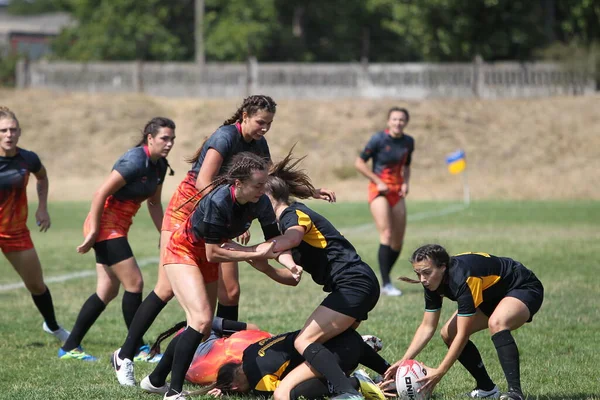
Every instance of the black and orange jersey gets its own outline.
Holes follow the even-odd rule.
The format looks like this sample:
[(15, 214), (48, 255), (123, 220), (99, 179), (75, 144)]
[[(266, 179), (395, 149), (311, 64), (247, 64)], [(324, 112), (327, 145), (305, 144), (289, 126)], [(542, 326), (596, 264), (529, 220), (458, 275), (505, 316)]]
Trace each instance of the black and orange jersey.
[(509, 258), (499, 257), (484, 253), (465, 253), (451, 257), (450, 265), (447, 269), (441, 285), (435, 292), (424, 288), (426, 311), (438, 311), (442, 306), (443, 296), (458, 303), (458, 316), (470, 316), (475, 314), (476, 310), (482, 303), (497, 302), (504, 297), (511, 290), (518, 287), (532, 278), (533, 273), (519, 262)]
[(122, 201), (130, 200), (136, 202), (141, 203), (155, 193), (158, 186), (163, 184), (167, 169), (167, 163), (165, 159), (161, 158), (155, 162), (151, 162), (149, 151), (147, 146), (140, 146), (129, 150), (117, 160), (113, 167), (126, 181), (126, 185), (122, 187), (112, 195), (116, 199)]
[(38, 156), (33, 152), (21, 148), (17, 148), (17, 154), (12, 157), (0, 157), (0, 233), (8, 233), (26, 229), (26, 224), (28, 213), (26, 187), (28, 183), (30, 173), (38, 173), (42, 168), (42, 164)]
[(294, 202), (281, 213), (279, 221), (279, 227), (282, 234), (294, 226), (302, 226), (305, 232), (303, 239), (299, 246), (292, 249), (292, 254), (295, 262), (303, 267), (304, 271), (310, 273), (313, 279), (317, 284), (324, 285), (324, 290), (329, 291), (332, 278), (336, 273), (348, 267), (362, 262), (360, 257), (350, 242), (325, 218), (300, 202)]
[(252, 140), (248, 143), (242, 136), (240, 123), (229, 125), (224, 125), (218, 128), (206, 141), (203, 145), (198, 160), (192, 166), (191, 170), (187, 173), (193, 175), (195, 180), (209, 149), (215, 149), (223, 158), (223, 163), (218, 173), (220, 175), (225, 171), (231, 158), (235, 155), (241, 152), (250, 152), (271, 160), (269, 148), (266, 139), (263, 137), (257, 140)]
[(254, 394), (270, 396), (289, 372), (305, 361), (295, 348), (294, 341), (301, 331), (296, 331), (283, 334), (269, 338), (263, 339), (251, 345), (244, 351), (242, 359), (242, 368), (248, 380), (251, 390)]
[(359, 155), (365, 162), (372, 158), (372, 171), (387, 184), (397, 184), (403, 182), (403, 168), (410, 165), (414, 148), (414, 140), (411, 136), (404, 134), (400, 137), (396, 138), (389, 134), (388, 130), (377, 132), (372, 136), (363, 150)]
[(230, 185), (221, 185), (202, 198), (186, 224), (186, 229), (191, 229), (194, 239), (203, 238), (206, 243), (217, 244), (239, 236), (249, 229), (253, 220), (258, 218), (266, 240), (279, 235), (275, 214), (269, 199), (266, 195), (262, 195), (257, 203), (248, 202), (240, 205), (236, 200), (234, 187)]

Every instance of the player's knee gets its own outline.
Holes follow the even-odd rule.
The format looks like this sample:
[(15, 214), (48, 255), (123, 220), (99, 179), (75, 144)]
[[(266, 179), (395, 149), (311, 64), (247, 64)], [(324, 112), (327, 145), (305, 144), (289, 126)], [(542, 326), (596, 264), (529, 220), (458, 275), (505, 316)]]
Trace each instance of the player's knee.
[(382, 243), (390, 243), (392, 239), (392, 230), (389, 228), (384, 228), (380, 233), (380, 239)]
[(233, 284), (225, 286), (225, 291), (219, 297), (219, 303), (226, 305), (239, 305), (240, 293), (241, 293), (239, 284)]
[(440, 331), (440, 335), (445, 344), (449, 347), (451, 344), (454, 338), (454, 336), (450, 334), (449, 330), (447, 326), (444, 326)]
[(286, 390), (280, 386), (275, 391), (273, 395), (273, 399), (276, 400), (288, 400), (290, 397)]
[(159, 278), (154, 288), (154, 292), (159, 298), (165, 302), (167, 302), (170, 300), (174, 297), (174, 293), (170, 284), (167, 280), (167, 283)]
[(206, 335), (210, 334), (210, 330), (212, 325), (212, 319), (210, 315), (206, 316), (202, 315), (203, 316), (191, 316), (188, 320), (188, 325), (193, 328), (193, 329)]
[(127, 282), (123, 282), (124, 289), (129, 292), (135, 293), (139, 293), (143, 291), (143, 288), (144, 284), (142, 275), (140, 273), (140, 275), (132, 277), (133, 278), (127, 280)]
[(25, 285), (28, 291), (33, 295), (38, 296), (46, 292), (47, 289), (45, 284), (43, 283), (45, 282), (27, 282), (29, 283), (25, 283)]
[(503, 330), (509, 329), (508, 325), (504, 321), (499, 318), (493, 315), (488, 319), (488, 324), (489, 330), (492, 335)]

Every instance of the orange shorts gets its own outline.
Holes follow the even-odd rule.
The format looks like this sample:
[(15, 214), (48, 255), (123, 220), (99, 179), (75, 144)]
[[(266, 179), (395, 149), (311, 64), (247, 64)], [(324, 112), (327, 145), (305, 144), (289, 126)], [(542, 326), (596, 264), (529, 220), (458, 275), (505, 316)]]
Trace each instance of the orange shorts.
[(32, 242), (29, 230), (25, 227), (24, 229), (14, 232), (8, 232), (0, 234), (0, 248), (3, 253), (18, 252), (28, 250), (34, 248), (33, 242)]
[(394, 207), (403, 197), (400, 193), (400, 185), (393, 184), (388, 184), (389, 189), (387, 193), (385, 194), (380, 193), (377, 189), (377, 185), (371, 182), (368, 187), (368, 202), (371, 203), (376, 197), (383, 196), (386, 198), (390, 206), (390, 207)]
[(182, 264), (195, 266), (199, 268), (206, 284), (218, 281), (219, 271), (218, 269), (219, 263), (208, 262), (206, 256), (206, 249), (204, 241), (200, 240), (192, 242), (186, 232), (185, 225), (171, 234), (171, 238), (164, 252), (163, 265), (174, 264)]
[(197, 203), (201, 197), (195, 187), (195, 179), (188, 174), (188, 175), (179, 185), (175, 191), (165, 211), (161, 227), (161, 231), (165, 231), (174, 232), (184, 225), (187, 218), (193, 211)]
[[(133, 218), (136, 214), (142, 204), (134, 201), (120, 201), (109, 195), (105, 203), (100, 223), (98, 236), (96, 242), (123, 237), (127, 237), (130, 228), (133, 222)], [(84, 223), (83, 231), (84, 237), (90, 232), (90, 214), (88, 214)]]

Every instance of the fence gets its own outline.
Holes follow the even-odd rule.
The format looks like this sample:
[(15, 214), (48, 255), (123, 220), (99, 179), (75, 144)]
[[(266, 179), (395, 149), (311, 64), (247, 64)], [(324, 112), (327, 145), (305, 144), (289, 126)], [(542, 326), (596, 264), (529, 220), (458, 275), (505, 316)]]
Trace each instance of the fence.
[(553, 63), (525, 63), (511, 62), (489, 63), (477, 59), (472, 63), (415, 63), (393, 64), (258, 63), (252, 60), (247, 63), (209, 63), (202, 65), (191, 63), (100, 62), (94, 63), (48, 62), (20, 63), (17, 69), (17, 87), (25, 87), (94, 92), (142, 92), (155, 95), (197, 97), (241, 97), (251, 93), (267, 93), (277, 98), (389, 97), (393, 98), (416, 99), (439, 97), (475, 97), (490, 98), (543, 96), (567, 94), (580, 95), (594, 93), (596, 85), (592, 75), (580, 70), (570, 70)]

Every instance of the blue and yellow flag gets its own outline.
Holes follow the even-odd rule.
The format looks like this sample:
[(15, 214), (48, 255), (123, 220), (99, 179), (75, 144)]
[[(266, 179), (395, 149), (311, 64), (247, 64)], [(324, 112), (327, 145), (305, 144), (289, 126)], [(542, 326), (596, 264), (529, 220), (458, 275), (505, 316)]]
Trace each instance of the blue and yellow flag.
[(452, 153), (446, 157), (446, 164), (447, 162), (449, 172), (453, 174), (458, 174), (465, 170), (466, 166), (466, 158), (464, 150), (459, 150)]

